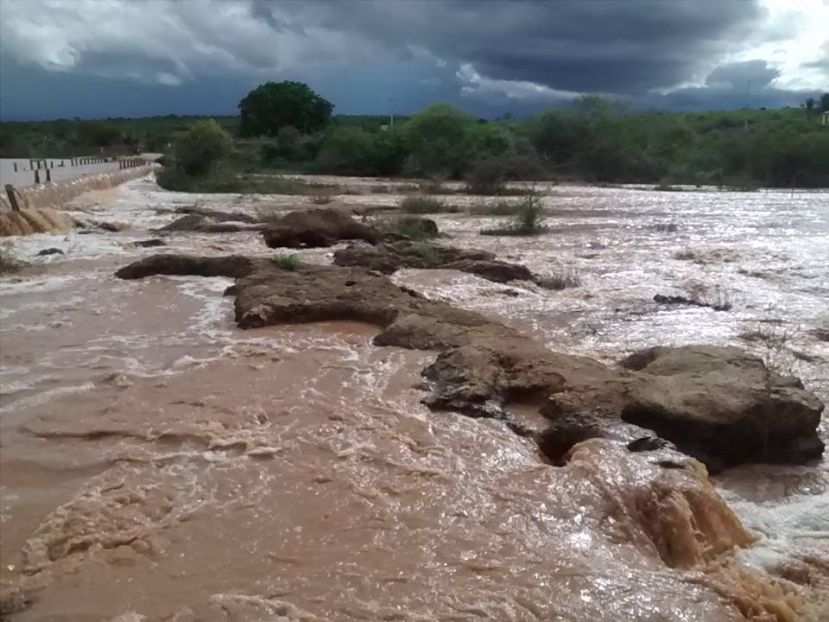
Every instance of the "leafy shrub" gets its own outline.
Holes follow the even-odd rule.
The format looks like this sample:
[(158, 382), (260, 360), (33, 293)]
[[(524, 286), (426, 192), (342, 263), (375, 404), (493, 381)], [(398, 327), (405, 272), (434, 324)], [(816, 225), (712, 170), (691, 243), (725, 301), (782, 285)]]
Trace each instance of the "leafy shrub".
[(200, 175), (205, 173), (218, 161), (229, 154), (232, 148), (232, 140), (229, 134), (212, 119), (205, 119), (196, 122), (182, 135), (177, 139), (174, 145), (174, 157), (176, 165), (186, 175)]
[(519, 203), (518, 213), (516, 215), (516, 225), (518, 229), (527, 232), (534, 232), (543, 229), (544, 211), (540, 198), (534, 195), (529, 195)]
[(502, 227), (490, 229), (482, 230), (481, 234), (485, 235), (504, 236), (526, 236), (537, 235), (547, 230), (543, 224), (544, 218), (544, 209), (539, 197), (535, 195), (529, 195), (517, 204), (517, 208), (515, 212), (514, 220)]

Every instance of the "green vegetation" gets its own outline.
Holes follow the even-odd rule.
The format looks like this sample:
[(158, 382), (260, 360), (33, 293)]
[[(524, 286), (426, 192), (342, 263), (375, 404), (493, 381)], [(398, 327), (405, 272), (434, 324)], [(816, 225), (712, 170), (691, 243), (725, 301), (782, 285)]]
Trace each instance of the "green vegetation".
[(531, 236), (543, 233), (548, 230), (543, 224), (545, 215), (543, 206), (540, 197), (533, 195), (529, 195), (520, 202), (515, 204), (513, 220), (502, 227), (482, 230), (481, 235), (504, 236)]
[[(118, 118), (96, 121), (89, 121), (61, 119), (45, 122), (17, 122), (0, 124), (0, 158), (67, 158), (97, 154), (114, 155), (125, 155), (143, 152), (160, 153), (168, 150), (176, 134), (187, 131), (192, 125), (204, 117), (168, 115), (170, 116), (132, 119)], [(217, 117), (216, 121), (231, 135), (238, 134), (239, 117)]]
[(288, 255), (276, 255), (271, 260), (275, 265), (281, 269), (286, 270), (293, 271), (297, 269), (301, 266), (301, 262), (296, 254), (290, 254)]
[(214, 164), (228, 155), (231, 151), (233, 143), (229, 134), (213, 119), (206, 119), (195, 122), (175, 143), (172, 154), (172, 161), (165, 165), (179, 169), (184, 175), (202, 175), (209, 171)]
[[(712, 185), (729, 188), (829, 186), (829, 126), (821, 125), (821, 111), (829, 109), (829, 94), (805, 102), (800, 108), (673, 113), (633, 112), (618, 102), (584, 96), (566, 108), (552, 109), (529, 119), (485, 121), (447, 104), (432, 105), (408, 118), (396, 118), (393, 127), (381, 116), (332, 116), (332, 105), (301, 82), (266, 83), (250, 92), (240, 103), (240, 117), (216, 119), (216, 123), (235, 138), (233, 148), (218, 163), (196, 165), (197, 173), (178, 172), (195, 180), (175, 180), (166, 187), (209, 191), (232, 190), (251, 181), (250, 174), (317, 173), (375, 176), (418, 176), (428, 179), (437, 193), (442, 179), (465, 180), (468, 194), (520, 194), (524, 189), (508, 189), (508, 182), (519, 180), (585, 181), (595, 183), (646, 183), (668, 190), (679, 184)], [(56, 157), (97, 153), (127, 153), (164, 150), (181, 170), (181, 138), (198, 119), (178, 117), (158, 117), (149, 119), (93, 121), (57, 121), (46, 123), (4, 123), (0, 129), (0, 154), (4, 157)], [(265, 183), (257, 183), (257, 192), (267, 191)], [(421, 187), (421, 195), (432, 191)]]

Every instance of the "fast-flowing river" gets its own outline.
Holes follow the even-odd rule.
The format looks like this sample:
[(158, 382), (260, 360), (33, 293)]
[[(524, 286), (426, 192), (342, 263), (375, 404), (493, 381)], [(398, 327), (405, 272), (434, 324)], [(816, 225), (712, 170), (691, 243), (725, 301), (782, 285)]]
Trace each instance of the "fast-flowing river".
[[(741, 620), (751, 608), (739, 599), (767, 600), (761, 620), (785, 619), (791, 609), (807, 620), (829, 619), (829, 468), (826, 461), (804, 466), (753, 465), (732, 469), (714, 478), (715, 487), (758, 541), (735, 554), (742, 567), (778, 578), (796, 594), (785, 604), (743, 572), (667, 567), (640, 536), (637, 519), (622, 510), (651, 467), (600, 443), (588, 442), (566, 469), (545, 464), (530, 440), (518, 437), (499, 422), (431, 411), (421, 404), (420, 372), (435, 354), (372, 346), (377, 328), (348, 321), (242, 330), (235, 327), (227, 278), (165, 277), (123, 282), (112, 275), (118, 267), (157, 251), (271, 256), (257, 232), (165, 235), (162, 249), (135, 246), (178, 216), (171, 211), (184, 204), (259, 214), (309, 206), (307, 197), (180, 194), (162, 191), (150, 177), (75, 199), (68, 208), (74, 216), (130, 225), (122, 231), (7, 238), (12, 254), (34, 265), (23, 277), (0, 277), (0, 475), (3, 590), (15, 620), (649, 620)], [(519, 329), (555, 350), (614, 361), (645, 346), (699, 343), (740, 346), (764, 358), (769, 365), (798, 377), (825, 403), (829, 398), (829, 192), (657, 192), (640, 188), (544, 187), (549, 233), (529, 238), (480, 236), (480, 230), (502, 220), (459, 213), (433, 217), (454, 246), (489, 250), (542, 274), (565, 274), (580, 284), (557, 292), (519, 283), (504, 286), (451, 270), (404, 270), (393, 275), (396, 282)], [(731, 310), (655, 304), (655, 293), (727, 302)], [(402, 195), (356, 191), (339, 199), (358, 205), (397, 205)], [(298, 251), (302, 262), (330, 263), (333, 248)], [(453, 194), (446, 202), (472, 207), (483, 199)], [(344, 187), (369, 180), (332, 179)], [(820, 435), (829, 442), (825, 416)], [(63, 252), (38, 256), (47, 247)]]

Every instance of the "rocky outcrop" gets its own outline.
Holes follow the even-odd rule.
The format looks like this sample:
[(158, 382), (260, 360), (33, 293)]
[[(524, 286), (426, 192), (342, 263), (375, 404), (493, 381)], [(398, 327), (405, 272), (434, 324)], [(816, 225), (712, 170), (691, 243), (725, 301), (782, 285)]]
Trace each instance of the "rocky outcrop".
[(538, 282), (539, 278), (523, 265), (507, 263), (496, 259), (494, 254), (478, 250), (465, 250), (426, 243), (402, 240), (394, 242), (386, 242), (373, 246), (351, 245), (334, 253), (334, 264), (342, 266), (359, 266), (387, 274), (391, 274), (400, 269), (406, 268), (421, 269), (452, 269), (470, 273), (492, 281), (501, 283), (517, 280)]
[(237, 278), (249, 273), (253, 268), (253, 262), (246, 257), (238, 255), (219, 257), (205, 257), (170, 254), (156, 254), (132, 263), (119, 270), (115, 273), (118, 278), (127, 279), (138, 279), (154, 275), (192, 275), (208, 277), (221, 276)]
[(326, 247), (343, 240), (362, 240), (374, 244), (380, 241), (381, 235), (377, 229), (359, 222), (340, 210), (318, 208), (292, 212), (272, 222), (263, 232), (264, 239), (268, 247), (277, 248)]
[(257, 231), (262, 229), (265, 225), (259, 225), (243, 223), (237, 223), (222, 221), (217, 221), (198, 214), (188, 214), (159, 229), (159, 231), (168, 232), (223, 233), (246, 231)]
[(35, 256), (45, 256), (54, 255), (58, 254), (63, 255), (65, 254), (62, 249), (51, 247), (53, 248), (48, 248), (40, 250)]
[(456, 410), (472, 416), (503, 419), (517, 431), (527, 433), (508, 411), (513, 402), (541, 404), (539, 412), (550, 420), (550, 428), (539, 436), (540, 447), (556, 462), (576, 443), (591, 437), (611, 438), (639, 451), (659, 448), (660, 442), (646, 440), (653, 432), (715, 469), (746, 462), (802, 462), (820, 455), (823, 448), (816, 432), (824, 406), (795, 379), (781, 376), (767, 369), (761, 361), (736, 349), (699, 346), (656, 348), (634, 354), (615, 368), (589, 358), (553, 352), (514, 330), (475, 313), (432, 300), (397, 285), (383, 275), (362, 268), (303, 265), (286, 271), (273, 262), (240, 257), (210, 258), (161, 255), (142, 260), (118, 272), (123, 279), (154, 274), (192, 274), (237, 276), (235, 308), (236, 321), (243, 329), (277, 324), (334, 320), (354, 320), (372, 323), (382, 328), (374, 344), (441, 352), (423, 372), (429, 393), (425, 401), (431, 408)]

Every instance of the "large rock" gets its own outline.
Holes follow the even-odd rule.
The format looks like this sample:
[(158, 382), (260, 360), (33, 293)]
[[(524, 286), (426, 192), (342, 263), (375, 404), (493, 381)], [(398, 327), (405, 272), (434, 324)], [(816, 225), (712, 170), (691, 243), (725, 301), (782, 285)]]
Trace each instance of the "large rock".
[(192, 275), (209, 277), (220, 276), (238, 278), (250, 272), (253, 268), (253, 262), (246, 257), (237, 255), (218, 257), (205, 257), (170, 254), (156, 254), (132, 263), (118, 270), (116, 276), (123, 279), (137, 279), (155, 275)]
[(376, 229), (355, 220), (341, 210), (318, 208), (292, 212), (276, 220), (262, 232), (267, 245), (272, 248), (285, 247), (291, 248), (312, 247), (326, 247), (343, 240), (363, 240), (372, 244), (378, 243), (382, 236)]
[(680, 449), (709, 463), (720, 460), (724, 466), (747, 462), (802, 462), (819, 457), (825, 448), (817, 433), (824, 405), (806, 389), (798, 379), (781, 375), (767, 368), (762, 360), (733, 347), (687, 346), (678, 348), (656, 347), (636, 353), (623, 361), (622, 365), (648, 377), (648, 381), (633, 383), (621, 414), (622, 420), (653, 430), (660, 436), (674, 442)]
[(427, 243), (403, 240), (394, 242), (387, 242), (373, 246), (351, 245), (334, 253), (334, 264), (342, 266), (359, 266), (388, 274), (404, 268), (419, 269), (452, 269), (474, 274), (483, 278), (500, 283), (518, 280), (537, 281), (537, 277), (526, 266), (499, 261), (492, 253), (472, 249), (466, 250)]
[(691, 346), (680, 348), (655, 348), (631, 355), (622, 366), (610, 367), (589, 358), (552, 352), (530, 338), (478, 314), (428, 299), (396, 284), (383, 275), (362, 268), (303, 265), (289, 271), (266, 259), (252, 260), (241, 257), (209, 258), (162, 255), (148, 258), (119, 271), (119, 276), (130, 278), (152, 274), (193, 274), (237, 276), (235, 308), (236, 321), (243, 329), (276, 324), (333, 320), (354, 320), (372, 323), (382, 328), (374, 344), (441, 352), (423, 372), (429, 392), (425, 402), (433, 408), (457, 410), (472, 416), (501, 418), (518, 431), (523, 431), (508, 409), (511, 403), (541, 404), (539, 412), (550, 420), (549, 430), (539, 435), (540, 447), (557, 462), (574, 443), (597, 436), (617, 441), (633, 450), (650, 450), (662, 444), (648, 438), (650, 430), (716, 469), (745, 462), (802, 462), (820, 455), (824, 447), (816, 435), (823, 405), (796, 380), (772, 373), (761, 361), (734, 348)]
[(243, 231), (258, 231), (265, 227), (261, 225), (242, 223), (235, 223), (224, 221), (217, 221), (195, 213), (193, 214), (188, 214), (159, 229), (159, 231), (170, 232), (222, 233), (227, 233)]
[(238, 222), (252, 224), (260, 222), (256, 217), (242, 212), (227, 212), (209, 209), (196, 206), (183, 206), (176, 209), (176, 213), (185, 214), (191, 214), (201, 216), (212, 220), (216, 222)]

